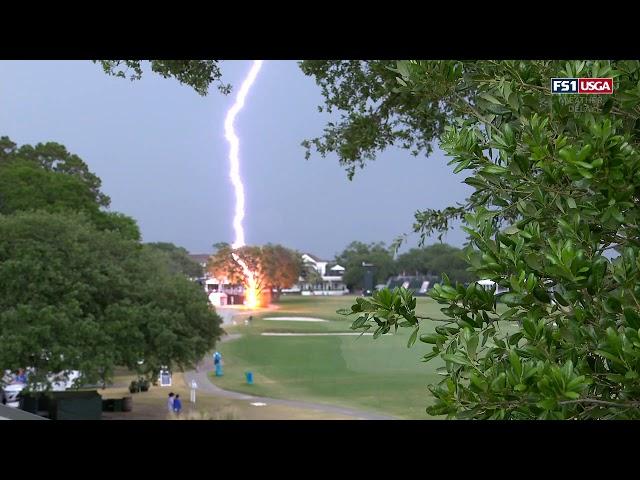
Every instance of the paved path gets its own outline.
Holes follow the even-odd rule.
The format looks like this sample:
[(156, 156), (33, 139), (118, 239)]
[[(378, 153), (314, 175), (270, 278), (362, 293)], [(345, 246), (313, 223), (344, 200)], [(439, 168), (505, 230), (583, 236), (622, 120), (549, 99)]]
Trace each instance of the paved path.
[[(198, 364), (198, 371), (185, 371), (184, 378), (189, 386), (194, 379), (196, 381), (199, 391), (226, 398), (271, 404), (283, 405), (292, 407), (316, 410), (324, 412), (350, 416), (355, 419), (376, 420), (390, 420), (395, 419), (395, 417), (319, 403), (261, 397), (251, 395), (243, 393), (225, 390), (213, 384), (206, 373), (214, 370), (213, 358), (210, 354)], [(224, 318), (224, 324), (231, 324), (232, 317), (239, 312), (230, 309), (217, 308), (217, 312)], [(225, 342), (235, 340), (241, 336), (238, 334), (231, 334), (226, 336), (220, 341)]]

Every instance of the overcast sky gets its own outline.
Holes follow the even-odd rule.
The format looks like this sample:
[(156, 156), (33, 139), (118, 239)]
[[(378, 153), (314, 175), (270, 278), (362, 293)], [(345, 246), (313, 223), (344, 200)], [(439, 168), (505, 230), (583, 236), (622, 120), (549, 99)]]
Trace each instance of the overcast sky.
[[(112, 198), (111, 210), (122, 212), (138, 220), (145, 241), (169, 241), (196, 253), (210, 252), (212, 243), (233, 241), (232, 219), (234, 197), (228, 177), (228, 144), (224, 138), (223, 120), (235, 94), (224, 96), (213, 88), (206, 98), (174, 80), (151, 74), (136, 82), (106, 76), (99, 66), (87, 61), (0, 61), (0, 135), (7, 135), (18, 144), (54, 141), (64, 144), (72, 152), (78, 154), (103, 181), (103, 191)], [(471, 189), (460, 182), (463, 176), (453, 174), (440, 150), (428, 158), (416, 158), (401, 149), (388, 150), (349, 181), (336, 157), (322, 158), (316, 155), (306, 162), (300, 141), (320, 134), (328, 118), (316, 109), (322, 102), (320, 90), (312, 78), (304, 76), (295, 61), (266, 61), (235, 123), (240, 137), (241, 170), (247, 195), (246, 238), (248, 244), (278, 243), (331, 259), (352, 240), (390, 242), (400, 234), (410, 232), (416, 208), (441, 208), (464, 199)], [(223, 61), (223, 79), (237, 87), (250, 68), (250, 61)], [(443, 239), (460, 247), (465, 234), (457, 229)], [(411, 236), (408, 247), (417, 246), (417, 236)]]

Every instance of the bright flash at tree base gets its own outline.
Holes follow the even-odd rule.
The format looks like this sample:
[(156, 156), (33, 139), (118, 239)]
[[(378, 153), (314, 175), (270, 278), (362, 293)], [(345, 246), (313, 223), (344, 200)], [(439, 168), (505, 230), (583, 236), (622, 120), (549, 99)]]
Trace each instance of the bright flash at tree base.
[(245, 262), (234, 252), (232, 255), (235, 261), (241, 266), (246, 280), (245, 289), (245, 298), (244, 305), (249, 308), (256, 308), (260, 306), (260, 301), (255, 272), (251, 271)]

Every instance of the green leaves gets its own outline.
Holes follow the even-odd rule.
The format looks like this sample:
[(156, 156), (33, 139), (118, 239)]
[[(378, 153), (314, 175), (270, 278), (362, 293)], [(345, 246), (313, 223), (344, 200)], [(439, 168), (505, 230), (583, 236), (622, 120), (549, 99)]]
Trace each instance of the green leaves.
[[(405, 92), (414, 101), (444, 107), (440, 145), (449, 158), (454, 174), (464, 174), (464, 183), (475, 189), (464, 204), (442, 210), (425, 210), (416, 215), (415, 231), (427, 235), (448, 230), (453, 220), (462, 219), (469, 242), (465, 252), (470, 272), (478, 278), (491, 280), (500, 286), (500, 294), (472, 283), (458, 285), (446, 280), (429, 292), (451, 324), (435, 326), (435, 333), (421, 334), (420, 341), (434, 346), (427, 358), (441, 356), (446, 365), (441, 371), (442, 382), (430, 389), (436, 401), (430, 411), (454, 418), (640, 418), (640, 410), (631, 407), (638, 400), (640, 363), (640, 217), (637, 194), (640, 189), (640, 123), (637, 119), (640, 102), (640, 62), (581, 61), (480, 61), (458, 62), (416, 61), (408, 65)], [(616, 76), (616, 95), (605, 98), (548, 95), (548, 78), (610, 75)], [(425, 124), (416, 116), (411, 119), (423, 129), (434, 117), (424, 116)], [(401, 313), (394, 308), (391, 316), (379, 317), (383, 323)], [(418, 112), (406, 101), (404, 112)]]
[[(224, 94), (229, 94), (231, 86), (221, 82), (221, 72), (217, 60), (150, 60), (151, 70), (165, 78), (173, 77), (181, 83), (192, 87), (198, 94), (205, 96), (208, 92), (210, 84), (217, 83), (217, 88)], [(106, 74), (120, 78), (128, 78), (132, 80), (138, 80), (143, 76), (142, 60), (97, 60), (93, 63), (100, 63)]]
[(420, 329), (416, 328), (411, 335), (408, 341), (407, 346), (409, 348), (416, 342), (418, 331)]
[(432, 344), (436, 344), (440, 342), (441, 343), (447, 339), (447, 336), (438, 334), (422, 334), (424, 335), (420, 335), (420, 341), (425, 343)]
[(466, 358), (459, 355), (447, 354), (446, 354), (441, 355), (441, 356), (443, 360), (459, 365), (472, 366), (472, 363)]
[(626, 307), (623, 311), (625, 320), (629, 326), (635, 329), (640, 329), (640, 316), (635, 308)]
[[(83, 373), (82, 383), (107, 382), (116, 367), (126, 367), (156, 378), (162, 364), (176, 369), (192, 366), (211, 350), (222, 333), (221, 320), (210, 307), (201, 287), (181, 274), (172, 272), (166, 258), (153, 248), (145, 247), (116, 231), (100, 231), (83, 215), (69, 212), (51, 213), (36, 211), (0, 216), (0, 329), (0, 342), (11, 347), (0, 349), (0, 365), (34, 367), (43, 375), (64, 370), (79, 370)], [(142, 358), (144, 362), (142, 368), (138, 363)]]

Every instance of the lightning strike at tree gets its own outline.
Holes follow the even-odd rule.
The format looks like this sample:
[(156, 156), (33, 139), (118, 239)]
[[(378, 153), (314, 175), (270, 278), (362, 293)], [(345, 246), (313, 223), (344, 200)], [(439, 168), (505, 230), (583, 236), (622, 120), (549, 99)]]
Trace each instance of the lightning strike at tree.
[[(244, 187), (240, 173), (240, 160), (239, 156), (240, 142), (234, 128), (235, 118), (244, 106), (246, 97), (254, 82), (261, 68), (263, 61), (255, 59), (250, 70), (239, 89), (234, 103), (228, 111), (224, 122), (225, 132), (225, 137), (229, 143), (230, 178), (234, 188), (236, 201), (233, 225), (235, 233), (235, 240), (231, 248), (236, 249), (245, 246), (245, 236), (243, 224), (245, 213), (245, 200)], [(246, 281), (245, 306), (254, 307), (259, 304), (257, 284), (255, 272), (251, 271), (246, 262), (235, 253), (232, 253), (233, 258), (242, 268)]]

